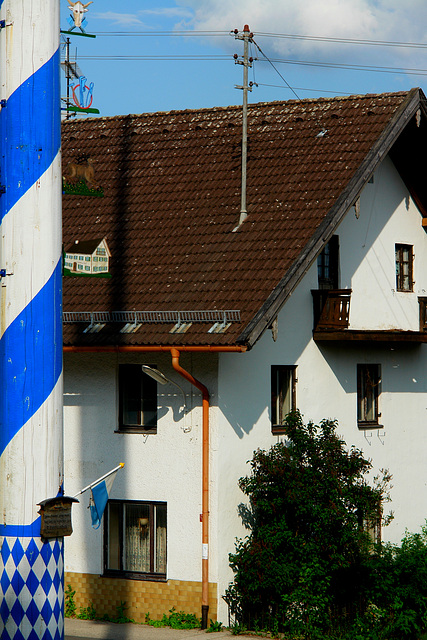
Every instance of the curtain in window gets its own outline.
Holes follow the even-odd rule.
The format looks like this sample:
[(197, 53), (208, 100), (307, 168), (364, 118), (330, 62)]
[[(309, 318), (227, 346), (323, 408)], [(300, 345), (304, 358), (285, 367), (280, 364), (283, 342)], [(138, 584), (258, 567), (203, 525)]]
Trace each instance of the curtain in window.
[(156, 510), (156, 562), (155, 571), (158, 573), (166, 573), (166, 550), (167, 546), (166, 531), (166, 505), (157, 505)]
[(148, 505), (133, 505), (127, 504), (125, 514), (125, 548), (124, 552), (125, 562), (124, 570), (128, 571), (143, 572), (150, 572), (150, 513)]

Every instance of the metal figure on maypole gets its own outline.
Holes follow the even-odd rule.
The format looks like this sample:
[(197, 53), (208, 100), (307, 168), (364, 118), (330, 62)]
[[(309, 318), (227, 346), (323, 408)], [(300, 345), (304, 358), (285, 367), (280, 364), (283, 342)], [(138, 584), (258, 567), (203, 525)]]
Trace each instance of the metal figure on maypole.
[(60, 528), (41, 526), (40, 510), (63, 497), (62, 412), (61, 215), (60, 104), (59, 0), (0, 0), (0, 133), (1, 137), (0, 172), (0, 555), (0, 582), (2, 594), (0, 605), (0, 635), (2, 640), (61, 640), (63, 636), (64, 606), (63, 573), (63, 539)]

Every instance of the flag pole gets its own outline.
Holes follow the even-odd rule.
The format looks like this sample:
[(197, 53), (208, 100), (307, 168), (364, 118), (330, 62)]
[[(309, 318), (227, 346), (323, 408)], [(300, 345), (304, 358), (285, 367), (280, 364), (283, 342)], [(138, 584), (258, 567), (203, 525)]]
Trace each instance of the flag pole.
[(79, 495), (90, 489), (103, 480), (117, 471), (125, 466), (124, 463), (120, 463), (119, 465), (93, 482), (77, 493), (73, 496), (75, 498)]

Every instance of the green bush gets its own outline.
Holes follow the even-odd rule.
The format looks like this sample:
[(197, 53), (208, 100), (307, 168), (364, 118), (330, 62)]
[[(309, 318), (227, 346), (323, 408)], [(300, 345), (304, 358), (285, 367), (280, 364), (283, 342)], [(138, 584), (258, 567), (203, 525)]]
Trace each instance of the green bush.
[(73, 618), (76, 614), (76, 606), (74, 598), (76, 591), (72, 589), (71, 585), (69, 583), (65, 592), (65, 617), (69, 617)]
[(400, 545), (385, 544), (381, 546), (376, 555), (368, 559), (367, 566), (368, 570), (367, 579), (364, 589), (365, 598), (370, 607), (377, 607), (382, 613), (381, 627), (385, 635), (378, 637), (391, 638), (418, 638), (427, 631), (427, 526), (424, 526), (420, 533), (406, 533)]
[(97, 614), (94, 606), (92, 602), (90, 602), (88, 606), (89, 607), (80, 607), (80, 612), (77, 616), (78, 619), (87, 620), (96, 620), (97, 618)]
[(304, 424), (299, 412), (288, 415), (285, 426), (286, 441), (276, 444), (269, 451), (257, 450), (251, 462), (251, 474), (238, 482), (243, 493), (249, 497), (251, 532), (247, 538), (237, 541), (235, 553), (230, 554), (230, 564), (234, 572), (234, 580), (227, 590), (225, 599), (238, 623), (285, 632), (295, 636), (303, 634), (304, 638), (322, 638), (342, 621), (355, 621), (366, 611), (368, 602), (365, 593), (374, 545), (365, 524), (375, 522), (380, 516), (380, 506), (388, 497), (390, 475), (384, 471), (371, 487), (365, 479), (371, 468), (371, 463), (354, 447), (348, 450), (336, 433), (337, 423), (326, 419), (318, 425)]
[(169, 611), (169, 615), (163, 614), (162, 620), (151, 620), (149, 613), (146, 614), (145, 619), (146, 624), (155, 627), (170, 627), (174, 629), (189, 629), (200, 628), (201, 624), (200, 620), (194, 614), (190, 614), (183, 612), (177, 612), (174, 607)]

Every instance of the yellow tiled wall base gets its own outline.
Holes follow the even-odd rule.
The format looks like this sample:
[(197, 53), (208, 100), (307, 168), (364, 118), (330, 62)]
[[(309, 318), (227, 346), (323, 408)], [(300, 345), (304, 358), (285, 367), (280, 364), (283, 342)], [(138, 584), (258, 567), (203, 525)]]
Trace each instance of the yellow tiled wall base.
[[(168, 614), (170, 609), (174, 607), (176, 611), (183, 611), (201, 617), (201, 583), (172, 580), (165, 582), (154, 582), (100, 577), (100, 575), (65, 572), (65, 590), (70, 584), (75, 593), (74, 600), (78, 614), (81, 607), (88, 607), (91, 602), (99, 616), (108, 615), (113, 618), (117, 613), (116, 607), (125, 602), (127, 606), (125, 614), (139, 623), (145, 622), (145, 617), (148, 612), (152, 620), (161, 619), (164, 614)], [(209, 583), (209, 608), (208, 619), (217, 620), (217, 587), (216, 583)]]

